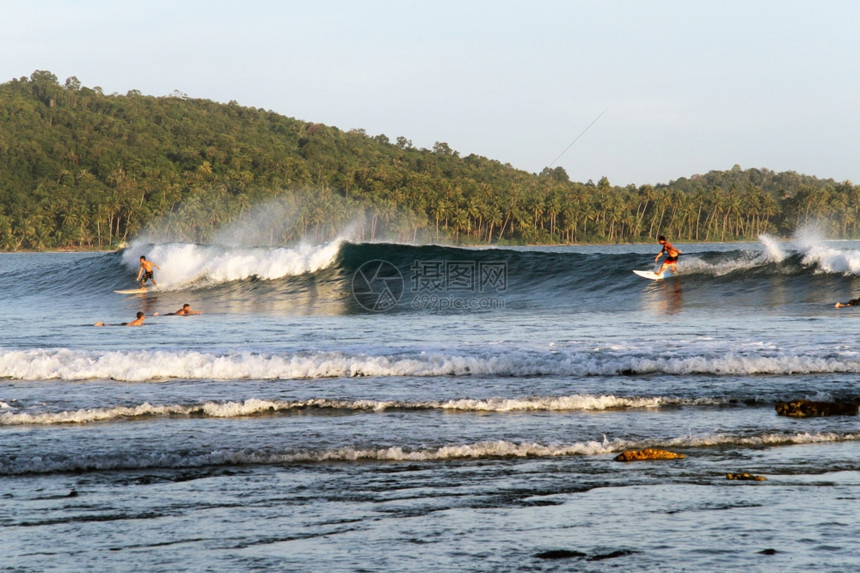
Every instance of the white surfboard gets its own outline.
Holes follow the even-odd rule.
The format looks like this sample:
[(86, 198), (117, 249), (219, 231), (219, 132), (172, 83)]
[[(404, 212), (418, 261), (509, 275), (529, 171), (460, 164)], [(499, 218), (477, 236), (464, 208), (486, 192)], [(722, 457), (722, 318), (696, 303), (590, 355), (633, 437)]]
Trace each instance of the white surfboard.
[(115, 293), (122, 294), (140, 294), (149, 292), (150, 289), (144, 288), (138, 288), (138, 289), (116, 290), (114, 290)]
[(664, 278), (663, 274), (657, 274), (652, 271), (640, 270), (633, 270), (633, 272), (639, 276), (652, 280), (659, 280)]

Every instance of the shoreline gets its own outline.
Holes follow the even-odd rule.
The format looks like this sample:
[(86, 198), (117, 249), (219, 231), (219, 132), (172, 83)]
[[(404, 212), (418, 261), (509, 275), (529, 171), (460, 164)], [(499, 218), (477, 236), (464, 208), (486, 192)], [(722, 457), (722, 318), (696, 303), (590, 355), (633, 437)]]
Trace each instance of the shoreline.
[[(625, 242), (589, 242), (567, 243), (506, 243), (502, 244), (496, 243), (447, 243), (443, 242), (413, 243), (374, 241), (374, 243), (385, 244), (400, 244), (420, 246), (435, 245), (456, 248), (512, 248), (535, 247), (577, 247), (600, 246), (647, 245), (657, 242), (653, 241)], [(29, 254), (52, 253), (109, 253), (123, 251), (126, 247), (100, 249), (96, 248), (71, 248), (35, 249), (0, 250), (1, 254)], [(677, 244), (705, 244), (709, 243), (730, 244), (736, 244), (756, 242), (759, 238), (749, 238), (720, 241), (686, 240), (675, 239)], [(792, 238), (782, 237), (771, 237), (780, 242), (790, 241)], [(860, 239), (824, 239), (828, 241), (847, 241), (860, 240)], [(273, 247), (288, 247), (291, 245), (278, 245)]]

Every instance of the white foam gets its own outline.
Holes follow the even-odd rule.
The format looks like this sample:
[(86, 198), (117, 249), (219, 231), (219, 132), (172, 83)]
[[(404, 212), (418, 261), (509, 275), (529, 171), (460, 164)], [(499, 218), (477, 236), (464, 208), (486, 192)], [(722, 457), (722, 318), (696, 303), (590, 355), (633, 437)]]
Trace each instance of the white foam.
[(460, 399), (441, 403), (438, 407), (447, 410), (490, 412), (535, 411), (571, 411), (580, 410), (597, 411), (615, 409), (640, 408), (657, 408), (667, 405), (673, 405), (703, 403), (714, 403), (709, 400), (699, 402), (663, 397), (618, 397), (610, 395), (599, 396), (589, 395), (575, 395), (573, 396), (521, 398), (508, 399), (496, 398), (479, 400), (475, 399)]
[(122, 455), (111, 454), (105, 455), (92, 454), (77, 458), (17, 456), (0, 464), (0, 475), (36, 474), (85, 470), (89, 471), (143, 469), (156, 467), (178, 469), (210, 466), (300, 463), (373, 461), (393, 462), (408, 461), (430, 462), (467, 459), (590, 456), (612, 455), (625, 450), (647, 448), (669, 448), (673, 450), (724, 445), (747, 447), (847, 442), (860, 440), (860, 433), (837, 433), (833, 432), (813, 433), (769, 433), (750, 436), (723, 434), (652, 441), (626, 440), (592, 440), (569, 443), (554, 443), (544, 444), (532, 441), (515, 442), (507, 440), (484, 441), (428, 447), (397, 446), (374, 448), (343, 447), (330, 449), (301, 449), (282, 451), (242, 449), (209, 450), (199, 453), (160, 452), (148, 454)]
[[(805, 229), (795, 236), (791, 244), (792, 252), (798, 252), (803, 256), (802, 263), (809, 266), (817, 265), (821, 272), (860, 275), (860, 250), (845, 250), (829, 246), (814, 230)], [(679, 270), (687, 272), (694, 271), (719, 276), (742, 270), (753, 269), (765, 263), (779, 263), (785, 260), (789, 253), (789, 249), (774, 238), (762, 233), (758, 238), (764, 248), (763, 253), (755, 253), (750, 256), (714, 263), (710, 263), (693, 255), (686, 256), (679, 265)]]
[(353, 354), (342, 352), (321, 352), (268, 354), (246, 351), (219, 354), (196, 351), (85, 351), (66, 349), (0, 350), (0, 378), (28, 380), (77, 380), (106, 379), (135, 382), (172, 379), (207, 380), (277, 380), (345, 377), (448, 376), (612, 376), (622, 374), (696, 374), (741, 375), (819, 373), (860, 373), (860, 355), (851, 348), (834, 349), (828, 346), (818, 349), (784, 351), (754, 347), (731, 351), (720, 347), (704, 346), (697, 351), (694, 346), (685, 354), (653, 356), (649, 349), (641, 350), (632, 347), (623, 352), (584, 351), (572, 349), (543, 352), (500, 349), (494, 352), (455, 350), (417, 353), (413, 355)]
[(806, 243), (803, 259), (803, 263), (809, 265), (816, 264), (819, 270), (826, 273), (837, 273), (849, 275), (860, 275), (860, 251), (854, 250), (841, 250), (822, 244)]
[(819, 433), (798, 432), (800, 433), (770, 433), (752, 436), (738, 436), (730, 434), (722, 434), (694, 437), (688, 437), (671, 440), (665, 443), (663, 447), (684, 447), (693, 448), (728, 445), (733, 445), (750, 447), (767, 446), (796, 445), (850, 441), (860, 440), (860, 433), (856, 432), (850, 433), (825, 432)]
[(691, 405), (716, 405), (724, 402), (712, 399), (699, 399), (693, 400), (668, 397), (628, 397), (581, 395), (555, 397), (464, 399), (445, 401), (408, 402), (365, 400), (338, 400), (321, 398), (298, 401), (279, 401), (256, 399), (220, 403), (210, 402), (193, 405), (154, 405), (146, 402), (136, 406), (120, 406), (57, 412), (0, 412), (0, 426), (82, 424), (154, 416), (163, 417), (201, 415), (214, 418), (231, 418), (312, 409), (332, 409), (381, 412), (389, 410), (439, 410), (469, 412), (562, 411), (599, 411), (612, 409), (657, 408), (664, 406)]
[(737, 271), (753, 269), (771, 260), (771, 254), (755, 253), (754, 255), (732, 259), (727, 259), (717, 263), (708, 262), (694, 255), (685, 255), (684, 259), (678, 263), (678, 270), (679, 274), (694, 272), (715, 276), (723, 276)]
[(182, 288), (194, 284), (212, 284), (256, 278), (270, 280), (316, 272), (334, 264), (344, 239), (340, 238), (324, 244), (315, 244), (304, 243), (289, 247), (275, 247), (229, 248), (217, 245), (201, 245), (182, 243), (172, 243), (149, 245), (133, 244), (123, 252), (123, 262), (136, 273), (139, 268), (139, 258), (141, 254), (161, 268), (154, 272), (159, 288), (169, 290)]
[(817, 265), (820, 272), (829, 273), (838, 273), (842, 274), (860, 276), (860, 251), (852, 249), (845, 250), (829, 246), (823, 238), (823, 233), (816, 225), (807, 225), (795, 233), (794, 240), (803, 255), (803, 263), (807, 265)]

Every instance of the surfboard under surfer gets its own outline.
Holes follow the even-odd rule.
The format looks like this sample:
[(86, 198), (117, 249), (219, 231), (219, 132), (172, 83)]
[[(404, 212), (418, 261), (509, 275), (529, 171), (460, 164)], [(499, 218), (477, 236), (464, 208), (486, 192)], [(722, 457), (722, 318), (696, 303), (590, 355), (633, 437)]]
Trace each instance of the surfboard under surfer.
[(667, 268), (671, 268), (672, 272), (675, 273), (675, 266), (678, 260), (678, 256), (683, 252), (673, 247), (666, 239), (665, 236), (658, 236), (658, 242), (662, 245), (662, 249), (655, 258), (655, 262), (665, 253), (667, 256), (660, 268), (656, 273), (658, 275), (662, 275)]

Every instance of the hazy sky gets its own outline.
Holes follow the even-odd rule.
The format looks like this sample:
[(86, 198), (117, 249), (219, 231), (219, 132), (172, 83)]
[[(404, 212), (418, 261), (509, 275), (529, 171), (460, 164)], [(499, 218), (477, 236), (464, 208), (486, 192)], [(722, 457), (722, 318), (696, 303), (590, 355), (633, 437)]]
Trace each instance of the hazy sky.
[(0, 0), (0, 83), (48, 69), (62, 82), (75, 75), (83, 85), (122, 95), (133, 89), (159, 97), (179, 91), (191, 97), (269, 109), (288, 117), (411, 140), (416, 147), (430, 148), (440, 140), (464, 156), (474, 153), (532, 172), (560, 164), (576, 182), (605, 176), (615, 185), (659, 183), (716, 169), (764, 167), (860, 183), (860, 1), (779, 1), (379, 0), (187, 1), (177, 0)]

